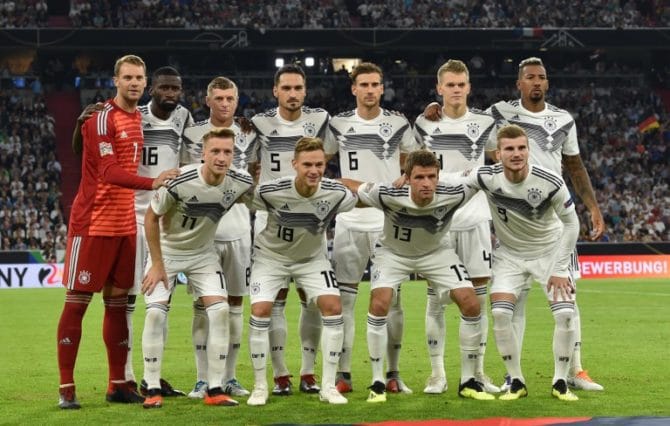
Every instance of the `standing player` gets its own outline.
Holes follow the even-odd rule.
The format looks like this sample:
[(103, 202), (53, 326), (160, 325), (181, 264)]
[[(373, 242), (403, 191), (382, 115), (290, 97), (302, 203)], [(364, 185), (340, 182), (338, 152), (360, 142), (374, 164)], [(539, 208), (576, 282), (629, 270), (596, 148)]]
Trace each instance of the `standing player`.
[(481, 166), (465, 173), (465, 183), (486, 193), (499, 244), (494, 253), (491, 301), (496, 343), (511, 380), (510, 387), (500, 400), (516, 400), (528, 395), (520, 363), (520, 346), (512, 320), (518, 295), (534, 281), (541, 283), (555, 321), (553, 337), (554, 375), (552, 381), (552, 395), (562, 401), (575, 401), (579, 399), (567, 388), (567, 377), (575, 338), (574, 309), (575, 288), (571, 276), (571, 258), (579, 233), (579, 222), (571, 195), (560, 175), (549, 170), (529, 163), (529, 141), (523, 129), (515, 125), (506, 125), (498, 131), (496, 153), (501, 162), (492, 166)]
[[(185, 128), (193, 122), (190, 112), (179, 104), (182, 93), (182, 81), (179, 72), (172, 67), (161, 67), (152, 74), (152, 84), (150, 90), (151, 100), (147, 105), (139, 106), (138, 109), (142, 115), (142, 123), (144, 138), (144, 146), (141, 152), (142, 160), (138, 167), (138, 176), (152, 176), (165, 169), (179, 167), (180, 155), (184, 152), (182, 136)], [(137, 390), (137, 384), (133, 368), (132, 352), (133, 342), (133, 328), (132, 317), (135, 310), (137, 295), (140, 291), (148, 253), (144, 232), (144, 217), (152, 196), (153, 191), (137, 190), (135, 194), (135, 207), (137, 227), (137, 235), (135, 265), (135, 283), (128, 296), (127, 317), (129, 338), (128, 343), (128, 356), (125, 368), (125, 377), (132, 389)], [(162, 396), (183, 396), (183, 392), (176, 390), (165, 380), (161, 379)], [(77, 128), (73, 137), (75, 152), (81, 151), (81, 134)], [(94, 110), (102, 108), (102, 104), (88, 105), (81, 116), (90, 116)], [(146, 385), (142, 383), (140, 389), (143, 395), (147, 393)], [(163, 333), (167, 340), (167, 322)]]
[[(241, 342), (243, 323), (243, 296), (248, 295), (248, 281), (250, 273), (251, 238), (250, 210), (243, 204), (235, 204), (219, 222), (214, 239), (227, 287), (229, 310), (229, 344), (223, 381), (225, 393), (232, 396), (246, 396), (250, 393), (236, 380), (236, 364)], [(234, 154), (231, 169), (236, 170), (246, 170), (252, 142), (256, 133), (249, 129), (245, 132), (234, 118), (238, 102), (238, 89), (234, 82), (225, 77), (216, 77), (208, 84), (206, 102), (210, 110), (210, 118), (185, 129), (184, 136), (188, 148), (182, 161), (186, 164), (199, 163), (202, 157), (203, 136), (213, 128), (230, 128), (235, 134)], [(194, 301), (194, 314), (192, 326), (192, 335), (196, 361), (197, 379), (194, 388), (188, 395), (193, 398), (204, 398), (207, 390), (207, 379), (208, 371), (206, 347), (208, 325), (207, 316), (201, 299)]]
[[(351, 74), (352, 85), (351, 90), (356, 99), (356, 109), (342, 113), (332, 118), (326, 139), (325, 148), (328, 155), (339, 153), (341, 177), (372, 182), (390, 182), (399, 177), (406, 154), (414, 149), (416, 145), (407, 119), (400, 114), (381, 108), (380, 101), (383, 94), (383, 72), (377, 65), (365, 62), (355, 67)], [(352, 211), (338, 215), (335, 228), (333, 258), (337, 281), (340, 285), (344, 322), (344, 342), (337, 380), (339, 391), (343, 393), (352, 391), (351, 372), (351, 363), (355, 329), (354, 308), (358, 287), (384, 223), (383, 213), (374, 209), (357, 208)], [(396, 297), (388, 316), (389, 340), (387, 383), (390, 392), (412, 393), (399, 376), (399, 359), (403, 330), (403, 314), (399, 297)]]
[[(254, 177), (260, 166), (260, 184), (280, 177), (296, 175), (291, 163), (296, 143), (302, 137), (315, 137), (324, 138), (329, 117), (325, 110), (318, 108), (308, 108), (303, 105), (306, 94), (306, 75), (300, 66), (289, 64), (278, 69), (274, 77), (273, 95), (277, 98), (278, 106), (252, 118), (257, 134), (252, 153), (250, 172)], [(315, 393), (319, 391), (314, 374), (314, 367), (321, 330), (321, 319), (318, 307), (306, 303), (304, 292), (298, 287), (302, 307), (299, 326), (302, 352), (302, 358), (300, 390), (309, 393)], [(288, 395), (292, 393), (290, 375), (284, 359), (287, 331), (285, 307), (289, 281), (279, 293), (272, 309), (272, 319), (269, 334), (275, 385), (272, 392), (276, 395)], [(254, 232), (257, 236), (265, 227), (268, 213), (261, 211), (256, 214)]]
[[(179, 104), (182, 93), (182, 80), (178, 71), (172, 67), (157, 68), (152, 75), (152, 82), (150, 91), (151, 99), (149, 103), (138, 108), (142, 114), (142, 124), (145, 141), (142, 153), (142, 161), (138, 168), (138, 176), (149, 176), (162, 169), (178, 167), (180, 156), (184, 149), (183, 135), (185, 128), (193, 123), (190, 111)], [(132, 315), (135, 309), (136, 297), (140, 292), (144, 270), (148, 257), (148, 249), (144, 231), (144, 218), (152, 197), (153, 191), (136, 191), (135, 200), (137, 227), (137, 250), (135, 268), (135, 286), (130, 290), (128, 303), (127, 318), (129, 330), (129, 353), (126, 365), (126, 379), (132, 384), (136, 383), (132, 362)], [(184, 396), (183, 392), (175, 389), (165, 380), (161, 379), (162, 396)], [(146, 383), (142, 382), (140, 389), (143, 395), (147, 394)], [(168, 330), (166, 321), (164, 332), (164, 344), (166, 343)], [(168, 302), (167, 309), (171, 307)]]
[(408, 155), (405, 172), (408, 177), (409, 186), (395, 188), (389, 184), (364, 183), (343, 179), (344, 183), (352, 190), (357, 190), (361, 203), (380, 209), (384, 215), (384, 228), (379, 242), (374, 252), (367, 331), (368, 346), (373, 374), (372, 383), (367, 401), (373, 403), (386, 401), (385, 385), (383, 380), (383, 364), (388, 335), (386, 319), (394, 293), (410, 273), (421, 273), (431, 284), (439, 304), (451, 299), (458, 305), (461, 312), (461, 320), (459, 334), (461, 353), (461, 376), (458, 393), (462, 397), (484, 400), (495, 399), (475, 380), (475, 375), (480, 339), (480, 307), (466, 268), (453, 248), (443, 243), (456, 210), (467, 203), (475, 192), (464, 185), (449, 185), (438, 181), (440, 164), (435, 154), (425, 150), (417, 150)]
[[(469, 108), (467, 102), (471, 88), (467, 66), (461, 61), (451, 59), (438, 69), (436, 90), (442, 96), (443, 102), (441, 118), (437, 121), (428, 120), (423, 114), (417, 118), (414, 129), (417, 140), (426, 148), (434, 152), (440, 161), (440, 173), (461, 171), (484, 164), (486, 144), (491, 139), (495, 140), (495, 120), (489, 115), (478, 110)], [(481, 313), (481, 338), (477, 360), (476, 379), (487, 392), (497, 393), (501, 390), (484, 374), (484, 358), (488, 334), (487, 284), (491, 276), (491, 252), (490, 217), (484, 194), (480, 193), (455, 212), (448, 236), (451, 244), (468, 271), (478, 299)], [(445, 330), (444, 309), (433, 289), (429, 286), (426, 313), (426, 331), (432, 371), (424, 393), (441, 393), (448, 387), (444, 367), (444, 346)]]
[(348, 402), (336, 389), (335, 376), (342, 345), (343, 324), (339, 291), (326, 251), (325, 232), (331, 221), (338, 212), (352, 210), (357, 198), (341, 184), (323, 177), (326, 166), (326, 158), (320, 138), (300, 138), (296, 145), (293, 165), (297, 176), (277, 179), (259, 185), (255, 193), (254, 208), (268, 211), (267, 225), (258, 235), (254, 245), (253, 261), (250, 290), (251, 304), (251, 315), (249, 325), (249, 346), (255, 381), (253, 392), (247, 401), (248, 405), (266, 405), (268, 398), (266, 369), (272, 306), (277, 294), (291, 277), (303, 289), (307, 298), (306, 302), (316, 304), (322, 316), (323, 331), (321, 336), (322, 362), (322, 386), (320, 390), (320, 399), (331, 404), (344, 404)]
[(60, 409), (78, 409), (80, 405), (75, 394), (74, 369), (81, 336), (82, 320), (93, 294), (102, 291), (105, 310), (103, 325), (103, 338), (106, 344), (109, 367), (109, 383), (106, 399), (111, 402), (138, 403), (145, 401), (126, 382), (124, 370), (128, 352), (128, 333), (126, 313), (128, 291), (133, 285), (133, 267), (135, 260), (136, 226), (134, 218), (134, 189), (157, 189), (169, 179), (179, 175), (175, 169), (163, 172), (155, 179), (136, 175), (143, 146), (141, 119), (137, 106), (146, 85), (146, 66), (140, 57), (127, 55), (115, 61), (114, 82), (117, 89), (116, 96), (104, 103), (102, 111), (94, 112), (82, 127), (83, 142), (82, 179), (71, 212), (63, 280), (67, 290), (64, 307), (58, 326), (57, 342), (60, 377)]
[(224, 394), (221, 381), (223, 377), (228, 349), (228, 336), (229, 332), (226, 284), (214, 246), (214, 234), (221, 217), (227, 213), (235, 203), (249, 191), (253, 184), (251, 177), (245, 172), (240, 173), (229, 169), (233, 158), (235, 134), (231, 129), (213, 129), (203, 136), (203, 164), (186, 166), (181, 169), (182, 174), (165, 188), (155, 194), (147, 211), (145, 222), (145, 230), (150, 253), (150, 259), (142, 285), (147, 307), (142, 343), (144, 359), (144, 374), (149, 392), (144, 403), (145, 408), (162, 407), (160, 373), (164, 346), (163, 331), (168, 312), (167, 308), (176, 284), (176, 276), (180, 271), (185, 274), (194, 293), (203, 302), (208, 320), (208, 337), (206, 342), (208, 363), (208, 381), (210, 385), (204, 399), (205, 405), (238, 405), (236, 401)]
[[(580, 156), (575, 122), (570, 113), (547, 103), (545, 97), (549, 86), (546, 69), (540, 58), (531, 57), (520, 62), (517, 85), (521, 96), (521, 100), (497, 102), (487, 110), (502, 124), (516, 124), (523, 128), (528, 136), (530, 147), (530, 163), (540, 165), (560, 175), (564, 166), (577, 194), (590, 212), (592, 225), (591, 238), (598, 241), (604, 231), (604, 221), (592, 187), (589, 175), (584, 166)], [(568, 381), (571, 386), (577, 389), (598, 391), (604, 388), (593, 381), (581, 365), (581, 324), (579, 310), (575, 305), (575, 322), (576, 338), (570, 374)], [(522, 292), (519, 298), (515, 312), (515, 327), (522, 342), (525, 326), (525, 303), (528, 293)], [(575, 279), (580, 278), (576, 250), (573, 255)]]

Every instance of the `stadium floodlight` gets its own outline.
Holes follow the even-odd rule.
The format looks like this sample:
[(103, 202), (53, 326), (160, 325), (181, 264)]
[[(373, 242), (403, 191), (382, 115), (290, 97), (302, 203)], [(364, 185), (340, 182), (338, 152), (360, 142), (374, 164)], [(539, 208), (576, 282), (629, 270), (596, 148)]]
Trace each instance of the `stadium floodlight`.
[(275, 67), (280, 68), (283, 66), (284, 66), (284, 59), (282, 57), (279, 57), (275, 58)]
[(306, 67), (313, 67), (315, 64), (315, 58), (311, 56), (306, 56), (308, 57), (305, 57), (304, 63)]

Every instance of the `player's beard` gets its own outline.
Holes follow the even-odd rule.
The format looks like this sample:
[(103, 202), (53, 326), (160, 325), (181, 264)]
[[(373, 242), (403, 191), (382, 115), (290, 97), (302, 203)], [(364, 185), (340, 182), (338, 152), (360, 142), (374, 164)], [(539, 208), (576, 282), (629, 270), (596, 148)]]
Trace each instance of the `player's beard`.
[(161, 110), (165, 111), (166, 112), (170, 112), (174, 111), (177, 107), (178, 106), (178, 102), (167, 102), (163, 101), (158, 104)]

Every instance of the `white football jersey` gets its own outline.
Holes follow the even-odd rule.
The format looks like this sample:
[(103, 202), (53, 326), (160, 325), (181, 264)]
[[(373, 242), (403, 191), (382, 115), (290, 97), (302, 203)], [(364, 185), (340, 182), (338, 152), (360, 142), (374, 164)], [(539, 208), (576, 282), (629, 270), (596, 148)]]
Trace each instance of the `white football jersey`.
[(151, 202), (151, 206), (155, 213), (163, 216), (161, 220), (161, 246), (164, 254), (170, 256), (178, 256), (191, 255), (207, 250), (214, 250), (213, 244), (216, 229), (221, 217), (227, 213), (235, 204), (239, 198), (245, 195), (253, 185), (253, 180), (247, 172), (229, 170), (221, 184), (215, 186), (207, 184), (202, 177), (202, 169), (205, 165), (188, 165), (181, 168), (181, 175), (156, 192)]
[[(487, 197), (498, 241), (511, 253), (521, 259), (536, 259), (555, 251), (559, 263), (566, 271), (577, 239), (579, 222), (576, 214), (573, 200), (562, 178), (551, 170), (535, 165), (530, 165), (528, 175), (523, 182), (515, 183), (508, 181), (503, 172), (503, 167), (501, 163), (490, 166), (481, 166), (473, 170), (465, 172), (465, 184), (484, 191)], [(571, 234), (565, 227), (577, 227), (573, 241), (563, 241), (563, 234)], [(556, 245), (560, 240), (562, 244), (558, 250)]]
[(249, 162), (260, 162), (261, 171), (259, 181), (264, 182), (286, 176), (294, 176), (295, 172), (292, 166), (295, 145), (299, 139), (305, 136), (324, 138), (329, 118), (328, 112), (320, 108), (310, 108), (303, 105), (300, 117), (294, 121), (287, 121), (280, 116), (277, 107), (255, 115), (251, 120), (256, 130), (257, 136), (253, 143)]
[[(330, 155), (339, 153), (340, 172), (342, 177), (353, 179), (364, 182), (390, 182), (400, 177), (400, 154), (411, 152), (419, 147), (413, 136), (410, 124), (402, 114), (383, 109), (376, 118), (369, 120), (361, 118), (355, 109), (339, 114), (331, 119), (325, 141), (325, 152)], [(338, 223), (345, 223), (349, 229), (372, 232), (381, 231), (383, 224), (383, 214), (375, 209), (358, 208), (350, 212), (339, 215), (337, 219)]]
[(428, 205), (421, 207), (416, 205), (411, 198), (411, 188), (407, 185), (401, 188), (396, 188), (392, 185), (378, 184), (370, 182), (359, 186), (358, 193), (361, 201), (383, 211), (384, 217), (383, 233), (379, 243), (397, 255), (407, 257), (419, 257), (433, 252), (444, 247), (443, 238), (449, 228), (451, 220), (458, 208), (466, 204), (476, 191), (472, 188), (464, 184), (450, 185), (443, 182), (438, 183), (433, 199)]
[[(447, 179), (445, 173), (455, 172), (467, 170), (485, 164), (485, 151), (487, 146), (496, 140), (495, 129), (495, 120), (488, 114), (476, 109), (470, 109), (462, 116), (455, 119), (443, 115), (439, 121), (430, 121), (421, 114), (416, 120), (414, 126), (414, 135), (422, 147), (435, 153), (441, 165), (441, 180)], [(457, 210), (453, 218), (450, 230), (459, 231), (471, 229), (483, 222), (491, 219), (484, 193), (478, 193), (465, 205)]]
[[(144, 138), (141, 162), (138, 166), (137, 175), (148, 177), (155, 177), (165, 170), (179, 167), (180, 154), (184, 148), (183, 137), (184, 129), (193, 122), (190, 111), (179, 104), (166, 121), (155, 117), (151, 112), (151, 102), (138, 108), (142, 115), (142, 123)], [(149, 190), (135, 190), (135, 206), (137, 223), (141, 225), (144, 223), (144, 217), (152, 197), (153, 191)]]
[[(221, 220), (217, 228), (215, 241), (235, 241), (251, 233), (250, 213), (248, 208), (240, 203), (233, 206)], [(185, 149), (182, 158), (182, 163), (189, 164), (202, 162), (202, 154), (203, 136), (214, 127), (209, 119), (195, 123), (184, 130)], [(253, 141), (256, 135), (254, 131), (245, 134), (235, 121), (230, 128), (234, 131), (236, 136), (234, 148), (233, 169), (246, 171)]]
[(326, 253), (326, 243), (325, 232), (331, 221), (338, 212), (349, 211), (355, 206), (357, 199), (345, 186), (338, 182), (327, 178), (322, 179), (318, 191), (309, 198), (302, 197), (295, 189), (295, 177), (285, 177), (261, 184), (256, 189), (253, 204), (257, 210), (264, 210), (268, 212), (267, 226), (258, 235), (254, 243), (254, 254), (271, 258), (281, 262), (301, 262)]
[[(214, 127), (209, 119), (192, 124), (184, 130), (184, 149), (182, 157), (182, 164), (187, 164), (200, 163), (202, 160), (202, 139), (204, 135)], [(252, 129), (249, 133), (244, 133), (238, 123), (234, 121), (230, 127), (235, 133), (234, 157), (233, 162), (235, 169), (242, 170), (247, 170), (248, 165), (253, 143), (256, 137), (256, 133)]]
[[(523, 128), (527, 134), (529, 142), (530, 162), (549, 169), (562, 176), (562, 155), (580, 155), (575, 121), (569, 112), (546, 103), (543, 111), (537, 113), (529, 111), (523, 107), (520, 100), (513, 101), (501, 101), (493, 105), (487, 110), (495, 119), (499, 128), (507, 124), (516, 124)], [(488, 150), (496, 150), (496, 142), (494, 141)]]

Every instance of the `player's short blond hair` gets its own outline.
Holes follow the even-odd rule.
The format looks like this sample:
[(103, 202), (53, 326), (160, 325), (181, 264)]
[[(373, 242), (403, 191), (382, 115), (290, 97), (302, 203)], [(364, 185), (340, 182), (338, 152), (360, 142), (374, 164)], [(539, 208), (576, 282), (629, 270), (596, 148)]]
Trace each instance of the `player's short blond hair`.
[(134, 55), (126, 55), (117, 59), (114, 66), (114, 76), (118, 77), (119, 75), (120, 69), (123, 64), (129, 64), (142, 67), (146, 72), (146, 65), (144, 61), (138, 56)]
[(524, 59), (519, 63), (518, 68), (518, 76), (519, 80), (522, 76), (523, 70), (526, 66), (541, 66), (546, 68), (541, 58), (535, 57), (530, 57), (525, 59)]
[(449, 72), (456, 74), (465, 74), (468, 81), (469, 81), (469, 72), (468, 68), (464, 62), (459, 60), (454, 59), (450, 59), (440, 67), (437, 72), (437, 79), (439, 84), (442, 74)]
[(321, 138), (317, 137), (301, 137), (297, 142), (295, 146), (294, 153), (294, 158), (297, 158), (300, 153), (303, 152), (321, 151), (325, 152)]
[(497, 148), (500, 149), (500, 143), (502, 139), (515, 139), (519, 137), (523, 137), (526, 138), (526, 142), (528, 140), (527, 135), (523, 128), (519, 126), (514, 124), (509, 124), (511, 125), (506, 125), (502, 127), (498, 130), (496, 135), (497, 141)]
[(225, 90), (234, 89), (235, 93), (235, 98), (238, 98), (238, 88), (236, 84), (231, 80), (226, 77), (220, 76), (215, 78), (207, 85), (207, 96), (211, 96), (214, 89)]
[(381, 68), (377, 65), (373, 63), (369, 62), (363, 62), (354, 67), (350, 75), (351, 80), (352, 84), (356, 84), (356, 78), (361, 74), (367, 74), (376, 73), (380, 75), (380, 80), (383, 80), (383, 72)]
[(405, 162), (404, 172), (409, 178), (414, 167), (435, 167), (439, 174), (440, 167), (440, 163), (438, 159), (435, 154), (431, 151), (424, 149), (421, 149), (410, 152), (408, 155)]
[(223, 127), (216, 127), (218, 128), (213, 128), (203, 135), (202, 139), (203, 141), (203, 146), (205, 146), (209, 140), (216, 138), (227, 139), (231, 139), (234, 143), (236, 136), (235, 132), (232, 129)]

